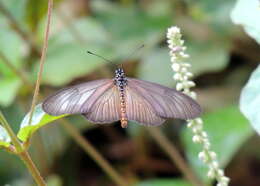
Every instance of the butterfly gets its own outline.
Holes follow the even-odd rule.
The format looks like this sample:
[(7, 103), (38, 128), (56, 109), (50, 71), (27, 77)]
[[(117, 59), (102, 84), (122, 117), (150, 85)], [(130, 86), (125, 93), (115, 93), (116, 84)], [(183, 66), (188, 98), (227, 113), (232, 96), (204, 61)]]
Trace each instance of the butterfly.
[(115, 71), (115, 79), (103, 79), (91, 81), (65, 88), (50, 96), (45, 100), (43, 101), (42, 108), (47, 113), (55, 116), (65, 114), (81, 114), (88, 120), (94, 123), (102, 124), (115, 122), (120, 120), (122, 128), (126, 128), (129, 120), (134, 121), (147, 126), (157, 126), (162, 124), (167, 118), (192, 119), (198, 117), (201, 112), (201, 108), (198, 103), (188, 96), (174, 89), (163, 86), (159, 84), (133, 78), (126, 77), (123, 68), (117, 68)]

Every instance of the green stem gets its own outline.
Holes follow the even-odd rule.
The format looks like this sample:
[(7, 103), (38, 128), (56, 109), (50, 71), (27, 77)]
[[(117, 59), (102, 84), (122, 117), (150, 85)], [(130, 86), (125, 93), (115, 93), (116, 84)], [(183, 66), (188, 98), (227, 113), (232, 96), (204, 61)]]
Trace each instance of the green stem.
[(0, 122), (6, 130), (11, 139), (13, 144), (15, 148), (15, 152), (14, 153), (18, 155), (23, 161), (27, 167), (34, 179), (38, 186), (46, 186), (46, 185), (38, 170), (31, 159), (29, 154), (28, 153), (23, 147), (19, 141), (8, 123), (1, 111), (0, 112)]
[(53, 5), (53, 0), (49, 0), (48, 3), (48, 15), (46, 28), (45, 33), (44, 41), (41, 55), (40, 62), (40, 66), (39, 71), (37, 77), (36, 85), (35, 88), (32, 102), (30, 111), (29, 120), (29, 125), (31, 124), (32, 120), (32, 118), (36, 104), (38, 98), (40, 86), (41, 79), (43, 71), (44, 63), (46, 56), (46, 54), (48, 46), (48, 42), (50, 26), (51, 17)]
[(34, 179), (38, 186), (46, 186), (46, 184), (42, 177), (41, 177), (40, 173), (35, 165), (32, 160), (28, 152), (26, 151), (24, 151), (18, 154), (19, 156), (23, 161), (27, 167)]
[(61, 120), (63, 126), (66, 130), (74, 139), (83, 149), (86, 153), (90, 155), (96, 162), (110, 177), (117, 185), (122, 186), (127, 186), (129, 185), (116, 171), (109, 163), (109, 162), (105, 160), (102, 156), (80, 133), (74, 126), (69, 124), (67, 121), (63, 120)]
[(6, 130), (11, 139), (13, 144), (15, 147), (17, 151), (17, 152), (21, 152), (23, 149), (20, 143), (15, 134), (8, 123), (1, 111), (0, 112), (0, 124), (1, 122), (3, 126)]

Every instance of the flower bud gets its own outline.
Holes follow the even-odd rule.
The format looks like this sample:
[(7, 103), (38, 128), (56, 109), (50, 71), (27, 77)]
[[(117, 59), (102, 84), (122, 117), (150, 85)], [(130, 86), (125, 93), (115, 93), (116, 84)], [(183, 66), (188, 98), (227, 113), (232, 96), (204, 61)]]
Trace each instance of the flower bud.
[(215, 173), (214, 169), (210, 169), (207, 174), (208, 177), (210, 178), (214, 178), (215, 177)]
[(205, 152), (203, 151), (201, 152), (199, 152), (198, 156), (200, 160), (205, 161), (206, 157)]
[(210, 151), (209, 154), (211, 158), (211, 159), (215, 160), (217, 158), (217, 154), (213, 151)]
[(179, 73), (175, 73), (173, 77), (174, 80), (181, 80), (182, 79), (182, 75)]
[(180, 65), (177, 63), (173, 63), (171, 67), (172, 67), (172, 68), (175, 72), (179, 72), (180, 70)]
[(181, 83), (177, 83), (176, 87), (176, 91), (177, 90), (179, 91), (183, 89), (183, 84)]
[(197, 135), (194, 135), (192, 139), (194, 143), (201, 143), (202, 141), (201, 137)]

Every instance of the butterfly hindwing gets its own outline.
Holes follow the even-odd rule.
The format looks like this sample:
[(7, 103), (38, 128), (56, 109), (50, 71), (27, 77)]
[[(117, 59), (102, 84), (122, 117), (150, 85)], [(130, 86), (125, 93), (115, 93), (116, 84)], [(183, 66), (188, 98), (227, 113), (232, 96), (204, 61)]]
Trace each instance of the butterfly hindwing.
[(114, 85), (113, 87), (105, 91), (96, 101), (92, 106), (88, 113), (83, 114), (87, 120), (91, 121), (92, 122), (101, 124), (105, 123), (109, 123), (120, 120), (120, 104), (119, 93), (118, 88)]
[(126, 106), (126, 113), (128, 120), (136, 121), (137, 122), (144, 125), (154, 125), (154, 126), (162, 124), (165, 120), (156, 114), (155, 110), (149, 102), (145, 99), (144, 99), (143, 95), (139, 94), (136, 90), (128, 86), (127, 85), (125, 90)]

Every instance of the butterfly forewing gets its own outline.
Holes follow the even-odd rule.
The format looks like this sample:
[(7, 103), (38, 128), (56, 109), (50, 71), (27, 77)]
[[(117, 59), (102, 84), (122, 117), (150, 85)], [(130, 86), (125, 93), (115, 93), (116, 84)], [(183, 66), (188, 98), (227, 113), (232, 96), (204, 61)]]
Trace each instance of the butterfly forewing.
[(114, 86), (113, 81), (114, 80), (106, 79), (102, 79), (80, 84), (66, 88), (63, 89), (59, 91), (53, 95), (49, 97), (44, 101), (42, 106), (44, 111), (49, 114), (52, 115), (70, 114), (85, 113), (89, 111), (91, 107), (100, 96), (107, 90)]
[(83, 114), (86, 118), (86, 119), (95, 123), (101, 123), (99, 124), (105, 123), (109, 123), (120, 120), (120, 106), (119, 93), (118, 89), (114, 84), (113, 87), (105, 91), (96, 101), (92, 106), (89, 112)]
[(201, 112), (201, 108), (200, 107), (193, 99), (186, 95), (173, 89), (166, 87), (162, 86), (158, 84), (145, 81), (131, 78), (128, 78), (128, 87), (131, 89), (135, 90), (136, 94), (141, 95), (142, 95), (144, 100), (145, 100), (150, 104), (152, 109), (155, 111), (156, 115), (165, 118), (191, 119), (195, 118), (199, 116)]

